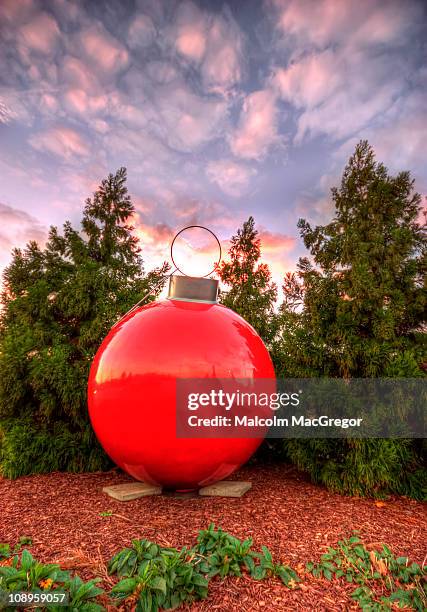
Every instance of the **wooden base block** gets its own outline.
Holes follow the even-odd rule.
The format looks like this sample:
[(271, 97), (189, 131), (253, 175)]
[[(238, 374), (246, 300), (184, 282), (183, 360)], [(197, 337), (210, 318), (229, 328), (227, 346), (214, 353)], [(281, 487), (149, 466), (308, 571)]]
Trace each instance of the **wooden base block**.
[(250, 482), (240, 481), (220, 481), (212, 485), (204, 487), (199, 490), (199, 495), (204, 496), (235, 497), (242, 497), (252, 486)]
[(111, 497), (119, 501), (128, 501), (147, 496), (158, 495), (162, 493), (161, 487), (157, 487), (143, 482), (131, 482), (127, 483), (108, 486), (103, 488), (103, 492), (107, 494)]

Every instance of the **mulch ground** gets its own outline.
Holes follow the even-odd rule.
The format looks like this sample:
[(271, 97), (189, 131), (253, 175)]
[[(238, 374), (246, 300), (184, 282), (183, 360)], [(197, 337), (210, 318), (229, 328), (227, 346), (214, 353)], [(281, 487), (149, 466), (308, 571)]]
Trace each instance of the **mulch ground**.
[[(343, 497), (311, 484), (292, 468), (284, 466), (243, 467), (232, 479), (252, 481), (252, 489), (242, 498), (220, 498), (160, 496), (140, 499), (124, 503), (113, 500), (102, 493), (102, 487), (131, 480), (117, 469), (109, 472), (77, 475), (60, 473), (25, 477), (12, 481), (0, 479), (0, 541), (14, 544), (22, 536), (29, 536), (34, 540), (30, 550), (35, 557), (44, 562), (59, 562), (64, 568), (75, 569), (83, 578), (104, 575), (104, 587), (110, 587), (104, 566), (117, 550), (128, 545), (133, 538), (148, 538), (160, 544), (177, 547), (194, 544), (198, 530), (206, 528), (212, 522), (240, 538), (253, 537), (255, 547), (268, 546), (276, 560), (291, 565), (303, 573), (306, 561), (318, 561), (328, 547), (357, 529), (366, 544), (382, 542), (388, 544), (397, 556), (407, 556), (413, 561), (422, 564), (426, 557), (426, 504), (403, 498), (394, 498), (379, 504), (372, 500)], [(211, 581), (208, 599), (186, 608), (195, 612), (216, 611), (348, 610), (354, 607), (348, 595), (356, 587), (305, 575), (302, 587), (292, 591), (273, 580), (257, 582), (245, 576)], [(99, 513), (112, 511), (112, 516), (103, 516)]]

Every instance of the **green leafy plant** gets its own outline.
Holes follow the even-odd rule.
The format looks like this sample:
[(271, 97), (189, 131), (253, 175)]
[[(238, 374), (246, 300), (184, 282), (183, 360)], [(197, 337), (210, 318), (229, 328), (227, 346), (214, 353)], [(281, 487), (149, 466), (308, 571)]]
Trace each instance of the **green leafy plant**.
[(132, 540), (132, 546), (119, 551), (110, 561), (108, 568), (110, 574), (116, 574), (120, 577), (130, 577), (136, 574), (138, 570), (144, 569), (145, 565), (151, 561), (160, 559), (160, 551), (163, 550), (165, 554), (167, 550), (176, 550), (174, 549), (162, 549), (157, 545), (147, 540)]
[(136, 610), (147, 612), (154, 612), (161, 608), (166, 610), (175, 608), (183, 603), (205, 598), (208, 593), (209, 580), (215, 577), (240, 576), (244, 570), (259, 581), (269, 576), (278, 576), (284, 584), (292, 588), (298, 583), (299, 577), (292, 568), (274, 563), (271, 553), (266, 547), (262, 547), (262, 552), (252, 551), (252, 539), (240, 540), (212, 524), (207, 529), (199, 532), (196, 545), (192, 548), (178, 550), (174, 548), (161, 547), (147, 540), (132, 540), (132, 546), (120, 551), (112, 557), (108, 567), (109, 573), (123, 578), (112, 589), (111, 594), (115, 597), (136, 605)]
[(136, 611), (152, 612), (160, 609), (172, 609), (183, 603), (207, 597), (208, 581), (201, 573), (199, 560), (193, 552), (184, 548), (180, 551), (173, 548), (163, 548), (147, 540), (133, 540), (131, 547), (118, 552), (111, 560), (109, 566), (109, 572), (124, 578), (114, 586), (111, 592), (114, 597), (136, 601)]
[[(63, 583), (62, 587), (69, 595), (69, 602), (66, 609), (72, 612), (101, 612), (105, 610), (104, 606), (94, 601), (98, 596), (103, 594), (104, 590), (96, 586), (100, 581), (100, 578), (96, 578), (85, 582), (77, 575), (68, 579)], [(64, 608), (57, 606), (49, 606), (49, 610), (53, 612), (63, 612)]]
[[(391, 608), (392, 604), (396, 604), (400, 607), (409, 607), (420, 612), (427, 608), (427, 600), (425, 584), (426, 580), (426, 568), (421, 568), (417, 563), (410, 563), (407, 557), (395, 557), (389, 547), (383, 544), (380, 550), (368, 550), (358, 536), (355, 534), (348, 539), (339, 541), (336, 548), (329, 547), (328, 552), (322, 555), (320, 563), (307, 563), (307, 570), (317, 577), (323, 577), (330, 581), (335, 578), (344, 578), (347, 582), (359, 585), (351, 595), (352, 599), (357, 602), (362, 609), (371, 610), (386, 610)], [(377, 596), (375, 591), (377, 587), (388, 590), (388, 595)]]
[(222, 578), (228, 575), (240, 576), (244, 567), (255, 580), (262, 580), (269, 576), (278, 576), (286, 586), (293, 587), (299, 581), (299, 577), (293, 569), (287, 566), (274, 563), (271, 553), (266, 546), (262, 546), (262, 553), (252, 551), (253, 538), (248, 538), (243, 541), (225, 532), (220, 528), (216, 529), (214, 524), (210, 524), (207, 530), (200, 531), (197, 541), (197, 545), (194, 549), (196, 553), (202, 555), (201, 570), (210, 578), (218, 575)]
[(13, 554), (18, 552), (24, 546), (28, 546), (32, 544), (32, 538), (28, 536), (21, 536), (18, 541), (12, 549), (10, 545), (6, 543), (0, 543), (0, 560), (9, 558)]
[(0, 560), (9, 558), (11, 553), (10, 545), (6, 543), (0, 543)]
[(13, 556), (11, 565), (0, 566), (0, 588), (11, 590), (28, 590), (41, 591), (42, 588), (48, 588), (55, 583), (65, 582), (69, 578), (69, 574), (60, 570), (59, 566), (55, 564), (44, 564), (35, 560), (27, 549), (23, 549), (22, 554)]
[(29, 536), (28, 536), (22, 535), (24, 536), (20, 536), (19, 540), (15, 547), (15, 551), (19, 550), (22, 546), (31, 546), (32, 544), (32, 538)]
[(199, 532), (195, 553), (202, 555), (201, 570), (210, 578), (218, 575), (222, 578), (228, 575), (241, 576), (241, 567), (245, 566), (250, 572), (254, 566), (254, 559), (251, 553), (252, 541), (251, 537), (242, 541), (225, 532), (221, 528), (215, 529), (215, 524), (210, 524), (208, 529)]
[[(105, 591), (95, 585), (102, 579), (97, 578), (84, 582), (78, 575), (71, 577), (69, 572), (63, 570), (56, 564), (45, 564), (36, 560), (26, 548), (12, 556), (10, 546), (6, 544), (0, 544), (0, 556), (11, 561), (6, 564), (0, 564), (0, 595), (2, 592), (19, 591), (37, 593), (45, 593), (55, 589), (69, 594), (69, 602), (66, 608), (72, 612), (101, 612), (105, 608), (94, 600)], [(49, 605), (50, 612), (62, 612), (64, 607)], [(41, 605), (38, 609), (45, 609)], [(21, 538), (21, 541), (30, 538)]]
[(275, 564), (272, 557), (271, 553), (267, 547), (262, 546), (262, 553), (253, 553), (253, 556), (259, 560), (259, 565), (255, 565), (254, 571), (250, 575), (259, 581), (269, 576), (277, 576), (282, 581), (284, 585), (290, 588), (295, 588), (300, 580), (297, 573), (290, 566), (281, 564)]
[[(85, 582), (77, 575), (72, 576), (55, 564), (43, 564), (34, 559), (27, 549), (14, 555), (9, 544), (0, 544), (0, 592), (14, 590), (41, 592), (60, 589), (69, 595), (68, 611), (77, 612), (101, 612), (106, 609), (100, 602), (100, 596), (104, 597), (106, 605), (122, 605), (137, 612), (155, 612), (172, 609), (207, 597), (210, 579), (239, 576), (246, 571), (255, 581), (277, 576), (288, 588), (296, 588), (301, 579), (291, 567), (275, 563), (271, 552), (263, 545), (260, 552), (252, 550), (252, 538), (240, 540), (212, 524), (205, 530), (200, 531), (195, 545), (191, 548), (162, 547), (147, 540), (133, 540), (131, 546), (116, 552), (108, 566), (108, 572), (119, 579), (107, 595), (97, 584), (102, 580), (98, 577)], [(406, 557), (395, 557), (390, 548), (383, 544), (377, 550), (369, 549), (355, 532), (350, 538), (341, 540), (322, 555), (319, 563), (308, 562), (306, 570), (319, 579), (344, 580), (356, 586), (350, 596), (361, 609), (370, 612), (382, 612), (397, 607), (423, 612), (427, 607), (426, 584), (426, 568), (410, 562)], [(65, 608), (49, 605), (50, 612), (61, 612)]]

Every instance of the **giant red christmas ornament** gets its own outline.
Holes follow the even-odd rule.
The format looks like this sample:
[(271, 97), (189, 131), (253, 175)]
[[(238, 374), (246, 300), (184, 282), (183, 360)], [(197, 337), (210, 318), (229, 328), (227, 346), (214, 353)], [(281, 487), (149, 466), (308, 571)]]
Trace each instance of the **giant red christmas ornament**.
[(136, 479), (178, 490), (199, 488), (225, 478), (248, 459), (260, 444), (262, 438), (178, 438), (176, 434), (176, 380), (180, 378), (212, 378), (221, 379), (274, 378), (273, 365), (264, 344), (253, 328), (240, 316), (216, 302), (217, 284), (216, 280), (173, 276), (171, 280), (168, 298), (136, 309), (119, 322), (109, 333), (97, 353), (90, 372), (88, 392), (90, 418), (98, 439), (110, 457), (124, 470)]

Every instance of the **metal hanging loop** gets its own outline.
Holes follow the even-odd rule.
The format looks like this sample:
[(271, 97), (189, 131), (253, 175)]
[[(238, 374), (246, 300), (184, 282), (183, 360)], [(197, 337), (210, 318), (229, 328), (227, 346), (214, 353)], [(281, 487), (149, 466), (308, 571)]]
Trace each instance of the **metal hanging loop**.
[(173, 249), (175, 242), (180, 235), (185, 231), (189, 229), (196, 228), (202, 229), (206, 231), (212, 235), (216, 241), (218, 245), (219, 251), (219, 255), (218, 260), (214, 263), (214, 267), (206, 274), (199, 278), (205, 278), (211, 275), (215, 271), (217, 266), (220, 262), (222, 258), (222, 251), (220, 242), (218, 238), (214, 232), (208, 228), (204, 226), (198, 225), (190, 225), (180, 230), (175, 236), (171, 244), (170, 250), (171, 260), (175, 267), (175, 269), (185, 276), (190, 276), (179, 268), (173, 256)]
[[(181, 272), (184, 276), (189, 276), (178, 267), (173, 256), (173, 247), (176, 240), (180, 234), (189, 229), (198, 228), (208, 231), (215, 239), (219, 248), (219, 257), (211, 271), (207, 274), (198, 278), (205, 278), (209, 276), (214, 272), (222, 257), (222, 251), (220, 241), (214, 232), (205, 226), (197, 225), (190, 225), (180, 230), (174, 237), (170, 248), (171, 260), (175, 267), (171, 273), (165, 277), (169, 278), (177, 271)], [(153, 287), (135, 304), (112, 326), (114, 328), (127, 316), (134, 311), (145, 302), (145, 301), (157, 288), (163, 284), (164, 280), (163, 279)]]

